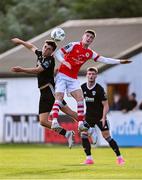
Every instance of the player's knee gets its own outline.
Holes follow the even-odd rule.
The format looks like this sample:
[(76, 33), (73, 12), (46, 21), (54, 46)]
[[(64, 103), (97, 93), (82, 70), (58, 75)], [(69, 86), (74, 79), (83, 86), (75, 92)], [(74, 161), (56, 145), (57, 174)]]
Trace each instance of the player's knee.
[(62, 93), (56, 93), (55, 95), (55, 99), (58, 100), (62, 101), (64, 96), (64, 94)]
[(112, 139), (112, 137), (111, 136), (107, 136), (106, 138), (105, 136), (105, 140), (109, 143)]
[(41, 118), (42, 119), (39, 119), (41, 127), (42, 126), (46, 125), (45, 124), (45, 120)]
[(84, 102), (83, 97), (81, 96), (77, 96), (76, 98), (77, 102)]
[(51, 128), (51, 125), (49, 121), (46, 120), (48, 119), (40, 118), (39, 122), (40, 120), (40, 125), (48, 128)]

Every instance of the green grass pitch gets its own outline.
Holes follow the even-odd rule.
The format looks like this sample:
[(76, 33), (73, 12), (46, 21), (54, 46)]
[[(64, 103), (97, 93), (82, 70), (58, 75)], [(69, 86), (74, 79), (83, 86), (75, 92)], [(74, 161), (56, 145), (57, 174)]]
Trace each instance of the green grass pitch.
[(0, 179), (75, 179), (95, 179), (93, 180), (100, 179), (110, 180), (115, 179), (142, 179), (142, 148), (121, 148), (121, 151), (126, 160), (126, 164), (124, 166), (120, 166), (116, 165), (116, 159), (114, 154), (110, 148), (92, 148), (92, 154), (95, 161), (94, 165), (87, 166), (79, 164), (84, 161), (85, 157), (83, 150), (81, 146), (75, 146), (70, 150), (67, 146), (47, 145), (42, 144), (40, 145), (26, 145), (14, 144), (8, 145), (0, 145)]

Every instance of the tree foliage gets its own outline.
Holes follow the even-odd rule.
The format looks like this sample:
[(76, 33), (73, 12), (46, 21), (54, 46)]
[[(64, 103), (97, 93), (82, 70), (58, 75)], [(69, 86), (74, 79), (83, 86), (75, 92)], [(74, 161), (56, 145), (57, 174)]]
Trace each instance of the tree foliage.
[(142, 3), (138, 0), (76, 0), (72, 5), (72, 10), (77, 14), (75, 15), (79, 17), (78, 18), (92, 19), (93, 18), (107, 18), (120, 17), (118, 18), (125, 17), (138, 17), (142, 16)]
[(72, 19), (86, 19), (103, 18), (126, 17), (138, 17), (142, 16), (142, 4), (140, 0), (81, 0), (71, 0), (73, 1), (67, 0), (33, 0), (35, 1), (27, 0), (21, 0), (23, 1), (15, 0), (0, 0), (0, 52), (6, 51), (14, 45), (9, 41), (13, 37), (19, 37), (27, 40), (67, 20)]

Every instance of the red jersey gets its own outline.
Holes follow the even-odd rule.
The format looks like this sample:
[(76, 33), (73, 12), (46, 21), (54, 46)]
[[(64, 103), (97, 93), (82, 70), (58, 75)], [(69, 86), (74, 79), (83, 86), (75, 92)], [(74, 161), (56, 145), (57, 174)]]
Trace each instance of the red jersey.
[(100, 56), (95, 52), (89, 48), (85, 48), (83, 47), (81, 42), (73, 42), (71, 43), (70, 43), (63, 48), (61, 48), (61, 50), (64, 54), (64, 57), (65, 61), (69, 62), (71, 65), (71, 69), (70, 69), (66, 66), (63, 64), (62, 63), (60, 67), (59, 68), (59, 72), (60, 72), (72, 78), (77, 79), (78, 73), (80, 69), (81, 66), (87, 61), (91, 59), (94, 59), (95, 62), (98, 58)]

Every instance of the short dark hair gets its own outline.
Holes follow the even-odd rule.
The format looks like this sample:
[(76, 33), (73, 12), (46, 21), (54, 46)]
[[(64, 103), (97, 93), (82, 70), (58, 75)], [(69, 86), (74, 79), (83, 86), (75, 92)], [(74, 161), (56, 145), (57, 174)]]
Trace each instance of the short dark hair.
[(51, 40), (47, 40), (44, 42), (53, 47), (53, 50), (54, 52), (57, 47), (57, 45), (55, 41)]
[(87, 73), (89, 71), (93, 71), (97, 73), (98, 73), (98, 69), (95, 67), (88, 67), (87, 69)]
[(84, 33), (89, 33), (93, 35), (95, 38), (96, 36), (96, 34), (94, 30), (89, 29), (84, 31), (86, 32)]

